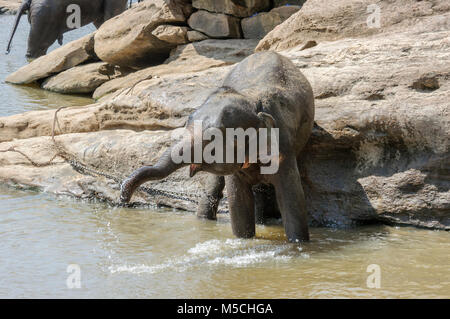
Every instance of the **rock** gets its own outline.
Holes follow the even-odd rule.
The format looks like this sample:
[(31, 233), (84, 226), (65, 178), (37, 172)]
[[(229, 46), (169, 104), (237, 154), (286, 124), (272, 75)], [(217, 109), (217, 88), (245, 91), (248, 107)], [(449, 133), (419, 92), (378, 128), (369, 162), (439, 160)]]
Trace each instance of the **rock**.
[(210, 12), (221, 13), (231, 15), (238, 17), (247, 17), (257, 12), (269, 10), (270, 6), (270, 0), (213, 0), (215, 1), (207, 0), (193, 0), (192, 4), (194, 8), (205, 10)]
[[(37, 137), (32, 139), (18, 140), (13, 142), (3, 143), (2, 147), (13, 148), (25, 154), (31, 149), (35, 149), (30, 155), (37, 166), (32, 165), (23, 155), (16, 152), (0, 153), (0, 179), (7, 185), (18, 187), (26, 184), (30, 187), (55, 194), (75, 197), (81, 199), (98, 199), (105, 200), (111, 203), (117, 202), (120, 192), (118, 182), (102, 176), (92, 175), (85, 175), (81, 169), (76, 170), (61, 158), (57, 157), (52, 161), (52, 165), (46, 165), (58, 151), (50, 137)], [(167, 145), (171, 133), (166, 131), (152, 131), (136, 132), (128, 130), (109, 130), (99, 132), (67, 134), (56, 138), (58, 145), (75, 157), (82, 159), (80, 163), (86, 164), (104, 173), (109, 173), (118, 178), (122, 179), (131, 173), (131, 169), (140, 167), (143, 163), (151, 164), (155, 162)], [(133, 202), (166, 205), (183, 209), (194, 210), (196, 206), (192, 203), (160, 196), (151, 196), (142, 192), (137, 192)], [(173, 190), (180, 186), (190, 171), (186, 168), (172, 174), (170, 179), (152, 184), (158, 189)], [(197, 194), (202, 188), (206, 174), (200, 174), (191, 179), (190, 184), (183, 186), (182, 193)]]
[(97, 99), (122, 89), (126, 89), (140, 82), (151, 79), (155, 81), (164, 81), (165, 76), (171, 74), (178, 74), (202, 71), (211, 68), (233, 64), (239, 62), (247, 56), (252, 54), (257, 43), (255, 40), (240, 40), (236, 39), (222, 40), (212, 40), (212, 39), (180, 46), (175, 49), (168, 60), (163, 64), (141, 70), (124, 77), (112, 80), (102, 85), (94, 92), (93, 97)]
[[(349, 37), (362, 37), (378, 33), (398, 30), (402, 31), (408, 27), (414, 26), (419, 18), (444, 13), (450, 11), (450, 5), (448, 1), (442, 0), (431, 1), (397, 0), (387, 2), (379, 0), (375, 1), (369, 0), (340, 0), (329, 2), (318, 0), (307, 0), (301, 10), (279, 25), (273, 30), (258, 44), (257, 51), (268, 50), (282, 50), (298, 46), (307, 41), (314, 40), (318, 42), (333, 40)], [(379, 17), (380, 27), (371, 19), (376, 16), (376, 7), (381, 11)]]
[(242, 19), (241, 22), (244, 38), (251, 39), (261, 39), (269, 32), (288, 18), (293, 14), (300, 10), (300, 6), (283, 6), (285, 7), (273, 8), (270, 12), (266, 12), (260, 13), (251, 17)]
[(178, 45), (188, 43), (187, 33), (188, 29), (187, 27), (183, 27), (170, 25), (161, 25), (157, 27), (157, 28), (153, 30), (152, 34), (160, 40), (172, 44)]
[(212, 38), (241, 38), (240, 25), (240, 20), (237, 18), (228, 15), (215, 13), (212, 13), (202, 10), (196, 12), (191, 15), (188, 21), (189, 26), (193, 29), (201, 32)]
[(193, 42), (202, 41), (208, 39), (209, 39), (209, 37), (202, 33), (198, 31), (192, 30), (191, 30), (187, 32), (187, 35), (189, 42)]
[(19, 8), (22, 1), (20, 0), (0, 0), (0, 14), (16, 14)]
[(119, 70), (121, 69), (104, 62), (98, 62), (84, 65), (77, 66), (46, 79), (41, 86), (44, 89), (55, 92), (66, 94), (76, 94), (91, 93), (100, 85), (110, 80), (121, 76), (129, 70)]
[[(121, 14), (105, 22), (96, 33), (95, 40), (95, 51), (101, 60), (111, 64), (130, 67), (141, 67), (163, 61), (169, 54), (170, 50), (174, 48), (179, 42), (180, 32), (183, 33), (183, 29), (178, 28), (180, 24), (186, 23), (186, 18), (185, 13), (190, 5), (180, 6), (181, 1), (170, 0), (166, 1), (162, 0), (156, 0), (154, 1), (145, 1), (135, 6)], [(168, 27), (173, 24), (175, 28)], [(165, 25), (164, 30), (160, 25)]]
[(94, 45), (94, 33), (85, 36), (79, 39), (66, 44), (35, 60), (21, 68), (7, 77), (5, 81), (9, 83), (20, 84), (28, 84), (71, 68), (89, 60), (95, 60), (96, 56), (93, 49)]

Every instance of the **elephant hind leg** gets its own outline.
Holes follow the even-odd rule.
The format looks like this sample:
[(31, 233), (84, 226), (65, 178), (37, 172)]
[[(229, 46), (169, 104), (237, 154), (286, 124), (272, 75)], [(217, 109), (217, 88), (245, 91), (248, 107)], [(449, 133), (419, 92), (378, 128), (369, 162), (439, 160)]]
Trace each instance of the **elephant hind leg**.
[(269, 218), (281, 218), (276, 199), (275, 190), (272, 185), (259, 184), (253, 189), (255, 200), (255, 216), (257, 224), (265, 224)]
[(94, 26), (98, 29), (99, 29), (102, 24), (103, 24), (104, 20), (102, 17), (101, 19), (99, 19), (95, 21), (93, 21)]
[(255, 225), (254, 202), (254, 196), (250, 185), (236, 174), (225, 177), (225, 185), (226, 183), (230, 213), (232, 230), (234, 235), (240, 238), (250, 238), (255, 236)]

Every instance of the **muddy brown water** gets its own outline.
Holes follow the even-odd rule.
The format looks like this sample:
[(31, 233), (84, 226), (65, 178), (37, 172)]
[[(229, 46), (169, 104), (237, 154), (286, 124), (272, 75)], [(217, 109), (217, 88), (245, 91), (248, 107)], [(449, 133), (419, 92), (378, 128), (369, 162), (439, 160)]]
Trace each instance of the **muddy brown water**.
[[(338, 297), (379, 298), (450, 298), (450, 232), (378, 225), (343, 229), (311, 228), (311, 243), (297, 245), (286, 243), (280, 221), (273, 221), (272, 225), (257, 227), (257, 238), (248, 240), (237, 239), (232, 235), (228, 215), (221, 213), (217, 222), (197, 220), (193, 214), (169, 209), (134, 209), (112, 208), (102, 203), (84, 202), (29, 190), (13, 189), (0, 184), (0, 297), (109, 298), (333, 298)], [(24, 57), (27, 29), (24, 18), (15, 39), (13, 50), (9, 56), (0, 55), (0, 115), (5, 116), (31, 110), (55, 108), (66, 105), (81, 105), (91, 103), (90, 99), (46, 92), (34, 87), (21, 87), (4, 84), (4, 78), (26, 62)], [(13, 17), (0, 15), (0, 25), (9, 30)], [(74, 38), (89, 31), (85, 29), (69, 36)], [(7, 32), (3, 32), (1, 44), (6, 46)], [(379, 278), (379, 288), (374, 288), (374, 278)]]

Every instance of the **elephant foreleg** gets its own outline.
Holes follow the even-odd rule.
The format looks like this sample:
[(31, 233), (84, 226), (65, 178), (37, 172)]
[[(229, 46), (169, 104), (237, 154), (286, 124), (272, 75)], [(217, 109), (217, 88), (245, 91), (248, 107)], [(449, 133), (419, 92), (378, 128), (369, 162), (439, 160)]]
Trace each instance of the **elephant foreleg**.
[(121, 14), (123, 12), (127, 9), (128, 1), (126, 0), (118, 0), (114, 1), (110, 0), (105, 0), (104, 5), (104, 15), (103, 20), (106, 21), (117, 15)]
[(270, 178), (275, 188), (276, 196), (279, 209), (280, 209), (287, 239), (292, 242), (303, 241), (309, 241), (309, 233), (307, 221), (306, 202), (297, 165), (296, 158), (293, 156), (288, 156), (280, 164), (279, 171)]
[(255, 236), (255, 225), (254, 202), (254, 196), (250, 185), (237, 175), (225, 176), (225, 182), (227, 189), (228, 200), (233, 234), (237, 237), (244, 238), (250, 238)]
[(204, 195), (201, 198), (197, 208), (197, 216), (201, 218), (207, 218), (205, 219), (215, 220), (218, 208), (219, 203), (223, 196), (223, 190), (225, 185), (225, 181), (224, 176), (210, 175), (207, 180), (206, 190)]

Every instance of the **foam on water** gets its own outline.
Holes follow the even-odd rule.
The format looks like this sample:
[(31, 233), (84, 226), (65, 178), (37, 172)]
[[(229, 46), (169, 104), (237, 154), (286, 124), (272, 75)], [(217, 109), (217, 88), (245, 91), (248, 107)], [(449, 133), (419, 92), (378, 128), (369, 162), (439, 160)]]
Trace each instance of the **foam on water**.
[[(266, 240), (257, 240), (230, 239), (220, 240), (215, 239), (199, 243), (187, 250), (187, 254), (177, 257), (172, 258), (160, 264), (150, 265), (140, 264), (132, 265), (114, 265), (107, 267), (111, 274), (125, 272), (137, 274), (142, 273), (149, 273), (151, 274), (164, 271), (172, 271), (183, 272), (197, 266), (207, 264), (214, 266), (224, 265), (238, 267), (252, 265), (269, 261), (284, 262), (289, 261), (293, 256), (288, 254), (292, 247), (290, 244), (273, 244)], [(304, 257), (297, 254), (300, 257)]]

